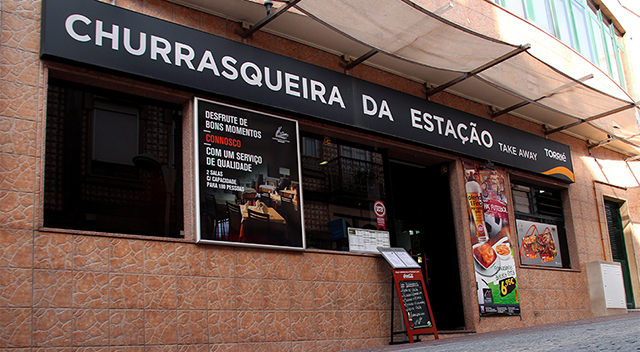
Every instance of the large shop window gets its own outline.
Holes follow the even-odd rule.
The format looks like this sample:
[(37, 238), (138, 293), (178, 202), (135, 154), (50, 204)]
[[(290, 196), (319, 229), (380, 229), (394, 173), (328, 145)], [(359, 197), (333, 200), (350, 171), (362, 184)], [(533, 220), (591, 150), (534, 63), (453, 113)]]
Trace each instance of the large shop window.
[(44, 227), (103, 232), (170, 237), (180, 237), (183, 229), (181, 107), (160, 102), (51, 79), (48, 89), (46, 143), (44, 214)]
[(562, 192), (558, 190), (514, 182), (512, 186), (518, 241), (519, 254), (521, 265), (566, 268), (570, 268), (570, 264), (562, 203)]
[(348, 228), (355, 228), (372, 230), (377, 229), (377, 219), (373, 208), (376, 201), (385, 201), (386, 196), (383, 154), (368, 147), (308, 134), (302, 137), (302, 167), (305, 227), (307, 248), (349, 251)]

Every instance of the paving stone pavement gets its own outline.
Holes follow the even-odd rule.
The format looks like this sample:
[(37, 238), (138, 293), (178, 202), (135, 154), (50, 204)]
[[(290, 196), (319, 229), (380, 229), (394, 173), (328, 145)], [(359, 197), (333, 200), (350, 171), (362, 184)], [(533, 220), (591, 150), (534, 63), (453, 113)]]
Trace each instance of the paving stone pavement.
[(525, 352), (559, 351), (568, 352), (635, 351), (640, 351), (640, 312), (630, 312), (630, 313), (570, 322), (515, 329), (419, 342), (418, 343), (389, 346), (372, 349), (362, 349), (356, 351), (365, 352), (385, 352), (390, 351), (413, 352), (486, 351)]

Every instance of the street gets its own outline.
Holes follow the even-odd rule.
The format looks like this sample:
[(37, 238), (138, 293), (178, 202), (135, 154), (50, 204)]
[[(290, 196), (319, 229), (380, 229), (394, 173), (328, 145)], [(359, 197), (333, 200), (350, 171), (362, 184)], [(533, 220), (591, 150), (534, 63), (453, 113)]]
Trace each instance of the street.
[(577, 352), (606, 351), (640, 351), (640, 312), (631, 312), (626, 314), (569, 322), (508, 330), (426, 341), (416, 343), (357, 350), (358, 351), (383, 352), (392, 351), (415, 352), (486, 351), (532, 352), (547, 351)]

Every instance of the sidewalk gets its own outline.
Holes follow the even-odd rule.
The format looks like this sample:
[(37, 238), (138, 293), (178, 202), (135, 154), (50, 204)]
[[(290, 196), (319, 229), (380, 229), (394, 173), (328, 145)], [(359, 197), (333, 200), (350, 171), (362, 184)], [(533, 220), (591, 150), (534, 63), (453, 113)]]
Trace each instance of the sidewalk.
[(389, 352), (393, 351), (412, 352), (479, 351), (525, 351), (529, 352), (540, 351), (563, 351), (567, 352), (600, 351), (640, 351), (640, 311), (632, 311), (628, 313), (603, 317), (523, 328), (468, 335), (435, 340), (424, 341), (411, 344), (393, 345), (354, 350), (351, 352)]

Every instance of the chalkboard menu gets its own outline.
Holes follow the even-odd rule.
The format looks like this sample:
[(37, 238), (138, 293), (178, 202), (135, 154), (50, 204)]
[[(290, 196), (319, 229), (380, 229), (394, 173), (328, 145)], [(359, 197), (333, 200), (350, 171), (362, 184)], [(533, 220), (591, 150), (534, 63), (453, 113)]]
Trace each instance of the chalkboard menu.
[(433, 327), (430, 316), (421, 281), (415, 280), (411, 281), (403, 281), (399, 282), (400, 293), (405, 309), (407, 319), (409, 323), (408, 328), (414, 330), (414, 329), (429, 328)]
[[(402, 310), (403, 319), (407, 330), (398, 333), (406, 333), (410, 342), (414, 342), (414, 336), (432, 333), (437, 340), (438, 335), (427, 294), (421, 269), (393, 269), (394, 282)], [(392, 332), (394, 334), (398, 332)]]

